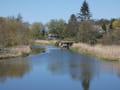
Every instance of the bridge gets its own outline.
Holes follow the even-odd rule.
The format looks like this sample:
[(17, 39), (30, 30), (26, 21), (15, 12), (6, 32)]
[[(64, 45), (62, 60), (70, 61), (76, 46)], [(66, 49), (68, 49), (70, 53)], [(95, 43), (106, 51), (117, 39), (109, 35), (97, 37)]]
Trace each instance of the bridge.
[(69, 49), (69, 47), (73, 45), (74, 41), (58, 41), (57, 43), (56, 41), (56, 46), (58, 46), (62, 48), (66, 48)]

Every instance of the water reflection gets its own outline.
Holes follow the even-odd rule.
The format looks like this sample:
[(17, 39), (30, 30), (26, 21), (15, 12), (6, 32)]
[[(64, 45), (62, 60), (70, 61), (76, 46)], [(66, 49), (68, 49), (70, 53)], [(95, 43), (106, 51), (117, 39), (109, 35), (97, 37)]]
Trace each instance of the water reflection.
[[(48, 64), (48, 71), (49, 69), (52, 73), (56, 74), (60, 74), (62, 75), (68, 73), (71, 77), (72, 79), (80, 81), (82, 86), (84, 90), (89, 90), (91, 80), (92, 80), (94, 76), (98, 74), (99, 65), (97, 60), (94, 60), (89, 57), (75, 53), (70, 52), (67, 50), (54, 50), (54, 52), (50, 53), (49, 52), (49, 57), (50, 55), (48, 62), (47, 60)], [(50, 57), (54, 57), (55, 58), (50, 58)], [(96, 65), (97, 62), (97, 67)]]
[(108, 72), (112, 74), (115, 73), (120, 79), (120, 61), (113, 61), (109, 62), (105, 61), (102, 61), (101, 67), (103, 68), (104, 72)]
[(83, 90), (89, 90), (90, 86), (90, 84), (94, 78), (98, 77), (100, 73), (108, 73), (110, 72), (112, 74), (116, 73), (116, 74), (120, 75), (120, 63), (118, 62), (110, 62), (97, 60), (87, 56), (78, 54), (76, 53), (70, 52), (67, 50), (53, 50), (52, 52), (47, 55), (49, 56), (45, 56), (49, 59), (46, 61), (48, 64), (48, 70), (50, 70), (53, 74), (58, 75), (58, 74), (60, 75), (69, 74), (73, 80), (75, 80), (80, 81), (83, 88)]
[[(29, 72), (30, 72), (31, 68), (32, 70), (32, 66), (31, 62), (30, 62), (28, 57), (26, 58), (13, 59), (9, 60), (1, 60), (0, 63), (0, 82), (5, 82), (7, 78), (23, 78), (23, 76)], [(39, 53), (44, 52), (44, 48), (41, 48), (37, 46), (33, 46), (31, 47), (32, 49), (32, 54), (39, 54), (37, 53), (41, 54)]]
[(14, 77), (19, 78), (21, 78), (27, 73), (30, 71), (30, 66), (28, 61), (26, 60), (22, 61), (24, 60), (17, 60), (9, 61), (11, 60), (7, 61), (8, 60), (4, 61), (1, 61), (0, 64), (0, 82), (5, 82), (7, 78), (16, 78)]
[[(56, 83), (60, 81), (55, 81), (61, 79), (60, 77), (56, 78), (54, 77), (59, 76), (61, 76), (63, 79), (64, 77), (65, 76), (70, 77), (70, 79), (66, 79), (69, 81), (62, 82), (67, 85), (71, 80), (77, 82), (80, 90), (99, 90), (91, 87), (100, 87), (100, 85), (104, 85), (104, 79), (105, 81), (106, 77), (110, 77), (107, 82), (107, 85), (111, 79), (111, 77), (114, 75), (118, 75), (116, 76), (120, 77), (120, 62), (110, 62), (93, 59), (94, 58), (90, 57), (76, 53), (72, 52), (68, 50), (49, 46), (43, 46), (41, 50), (39, 46), (34, 46), (35, 50), (34, 48), (32, 53), (37, 55), (33, 55), (26, 58), (10, 60), (0, 61), (0, 82), (4, 82), (7, 81), (8, 78), (22, 78), (23, 80), (24, 81), (28, 83), (32, 83), (31, 85), (35, 84), (35, 87), (39, 88), (37, 89), (42, 89), (46, 87), (47, 86), (49, 87), (51, 84), (52, 82), (53, 87), (57, 88)], [(94, 79), (98, 78), (97, 79), (95, 83), (99, 83), (100, 76), (104, 77), (104, 74), (107, 74), (107, 76), (101, 80), (103, 82), (100, 84), (97, 85), (99, 86), (93, 85)], [(24, 77), (25, 75), (29, 74), (28, 72), (30, 72), (30, 75), (28, 80), (28, 75), (25, 79)], [(76, 83), (69, 86), (68, 84), (68, 87), (76, 86)], [(113, 85), (113, 84), (110, 84), (109, 89), (110, 90)], [(115, 88), (116, 87), (119, 87), (119, 85), (114, 84)], [(28, 87), (33, 87), (28, 84), (24, 83), (26, 85), (28, 85)], [(42, 52), (45, 51), (45, 53), (37, 54), (38, 53)], [(58, 86), (62, 84), (63, 83), (58, 83)], [(29, 80), (30, 79), (33, 82), (29, 82)], [(50, 79), (48, 81), (48, 78), (52, 78)], [(41, 86), (38, 84), (41, 83)], [(68, 90), (72, 90), (74, 89), (70, 89)], [(47, 89), (48, 90), (52, 88)], [(59, 89), (62, 90), (64, 89)], [(99, 89), (102, 90), (104, 89)], [(114, 90), (116, 89), (111, 89)], [(44, 86), (43, 84), (44, 82)]]
[(39, 54), (43, 52), (45, 52), (45, 48), (41, 46), (31, 46), (32, 55), (33, 54)]
[[(95, 62), (97, 61), (92, 60), (91, 59), (87, 57), (81, 56), (81, 60), (78, 61), (80, 62), (76, 61), (78, 62), (73, 64), (73, 61), (70, 62), (70, 71), (71, 69), (70, 73), (73, 79), (76, 79), (80, 81), (83, 88), (83, 90), (89, 90), (90, 85), (91, 81), (96, 74), (97, 74), (96, 66)], [(92, 63), (90, 62), (92, 61)]]

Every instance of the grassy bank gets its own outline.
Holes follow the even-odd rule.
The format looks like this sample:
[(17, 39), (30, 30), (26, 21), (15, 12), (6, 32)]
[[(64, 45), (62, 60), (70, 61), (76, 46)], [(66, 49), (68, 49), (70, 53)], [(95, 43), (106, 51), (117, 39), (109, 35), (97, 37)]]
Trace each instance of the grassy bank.
[(44, 43), (35, 43), (32, 45), (46, 45), (55, 46), (55, 44), (48, 43), (50, 44)]
[(74, 44), (71, 48), (70, 46), (70, 50), (81, 53), (87, 55), (95, 56), (96, 57), (102, 60), (116, 61), (120, 60), (120, 54), (119, 56), (120, 50), (120, 46), (105, 46), (101, 45), (91, 46), (86, 44), (80, 43), (76, 44)]
[(11, 58), (22, 57), (30, 55), (31, 51), (31, 50), (30, 46), (24, 46), (26, 45), (22, 46), (24, 45), (20, 46), (16, 46), (8, 48), (5, 48), (5, 51), (3, 50), (4, 51), (0, 53), (0, 59), (7, 59)]
[(49, 40), (51, 41), (45, 40), (36, 40), (34, 43), (34, 45), (48, 45), (55, 46), (55, 45), (57, 41), (58, 40)]

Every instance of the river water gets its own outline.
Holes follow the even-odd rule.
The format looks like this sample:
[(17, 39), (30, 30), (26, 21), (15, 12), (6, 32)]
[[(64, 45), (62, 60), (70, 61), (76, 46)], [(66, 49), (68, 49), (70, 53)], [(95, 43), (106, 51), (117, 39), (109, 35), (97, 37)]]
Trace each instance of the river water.
[(1, 60), (0, 63), (0, 90), (120, 90), (120, 62), (113, 62), (115, 61), (109, 62), (95, 59), (95, 58), (88, 56), (76, 53), (68, 50), (50, 46), (34, 46), (33, 49), (33, 54), (30, 56), (24, 58), (20, 58), (5, 60)]

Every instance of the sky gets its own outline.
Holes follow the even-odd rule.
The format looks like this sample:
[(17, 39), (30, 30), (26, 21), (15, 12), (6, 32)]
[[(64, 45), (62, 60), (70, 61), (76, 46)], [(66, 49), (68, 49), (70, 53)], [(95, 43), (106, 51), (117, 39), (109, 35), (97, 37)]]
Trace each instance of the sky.
[[(84, 0), (0, 0), (0, 17), (15, 16), (16, 16), (20, 13), (22, 15), (23, 19), (23, 21), (31, 23), (36, 22), (43, 22), (41, 23), (45, 24), (51, 20), (52, 19), (63, 19), (67, 22), (69, 19), (71, 14), (75, 14), (76, 15), (80, 12), (80, 8)], [(116, 18), (120, 18), (120, 0), (85, 0), (88, 2), (90, 10), (92, 14), (92, 18), (95, 19), (99, 19), (103, 18), (107, 19)]]

